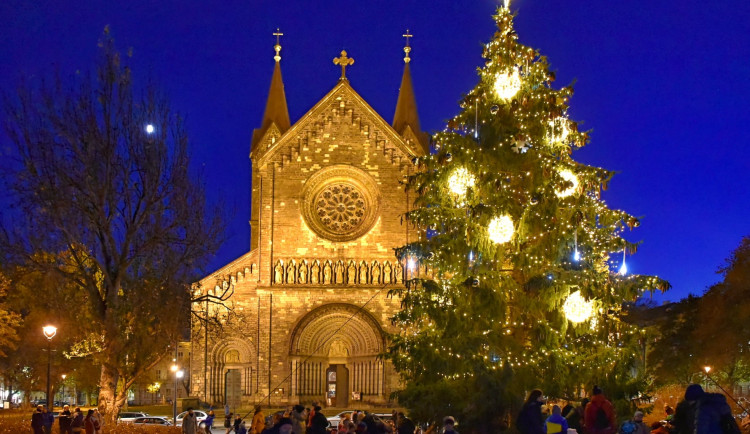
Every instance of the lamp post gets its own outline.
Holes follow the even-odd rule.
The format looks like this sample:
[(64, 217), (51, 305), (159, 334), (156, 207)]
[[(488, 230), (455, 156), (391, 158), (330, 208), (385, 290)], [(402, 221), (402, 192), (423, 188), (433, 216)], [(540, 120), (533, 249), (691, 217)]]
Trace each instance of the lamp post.
[(61, 403), (64, 407), (65, 403), (65, 388), (64, 390), (65, 384), (65, 380), (67, 376), (66, 374), (62, 374), (61, 376), (62, 380), (61, 391)]
[(711, 371), (711, 367), (709, 366), (704, 366), (704, 370), (706, 375), (705, 385), (706, 387), (706, 391), (708, 391), (709, 381), (709, 372)]
[(178, 374), (180, 372), (176, 363), (176, 359), (173, 359), (173, 363), (170, 368), (174, 376), (174, 380), (173, 401), (172, 405), (173, 407), (173, 422), (176, 427), (177, 421), (176, 419), (177, 415), (177, 396)]
[(47, 370), (47, 381), (46, 394), (47, 406), (50, 412), (51, 410), (52, 412), (53, 406), (50, 400), (51, 396), (51, 383), (50, 379), (51, 375), (51, 340), (56, 334), (57, 328), (51, 325), (43, 326), (43, 333), (47, 340), (48, 363)]

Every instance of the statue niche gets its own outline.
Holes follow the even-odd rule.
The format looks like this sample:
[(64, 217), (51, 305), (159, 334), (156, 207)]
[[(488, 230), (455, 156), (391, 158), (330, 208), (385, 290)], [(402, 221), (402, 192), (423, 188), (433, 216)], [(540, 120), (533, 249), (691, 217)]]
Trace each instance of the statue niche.
[(372, 284), (376, 285), (380, 284), (380, 266), (377, 261), (373, 261), (371, 265)]
[(354, 284), (358, 283), (357, 280), (356, 264), (352, 261), (351, 260), (350, 262), (347, 269), (347, 283), (350, 284)]
[(320, 269), (318, 260), (315, 260), (311, 268), (310, 283), (313, 284), (318, 284), (319, 282), (319, 275)]

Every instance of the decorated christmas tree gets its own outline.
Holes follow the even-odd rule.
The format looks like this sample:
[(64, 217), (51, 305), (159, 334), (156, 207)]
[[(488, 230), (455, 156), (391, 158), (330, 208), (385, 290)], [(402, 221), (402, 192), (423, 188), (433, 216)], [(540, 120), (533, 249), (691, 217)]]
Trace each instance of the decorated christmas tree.
[(600, 195), (614, 173), (576, 162), (570, 155), (590, 140), (567, 115), (573, 87), (554, 88), (554, 76), (544, 55), (518, 42), (510, 9), (501, 6), (495, 17), (498, 30), (484, 49), (485, 66), (479, 69), (479, 83), (464, 97), (460, 111), (434, 139), (435, 153), (413, 160), (418, 169), (408, 180), (408, 188), (417, 192), (416, 203), (405, 219), (422, 230), (424, 237), (397, 250), (409, 273), (407, 288), (393, 292), (402, 298), (402, 309), (393, 319), (402, 332), (393, 336), (388, 356), (407, 384), (398, 399), (421, 421), (450, 414), (461, 418), (465, 430), (495, 431), (511, 421), (526, 390), (541, 388), (551, 397), (574, 399), (595, 383), (603, 386), (611, 399), (630, 399), (642, 386), (636, 373), (641, 350), (639, 329), (620, 320), (623, 304), (637, 299), (645, 290), (666, 289), (667, 283), (655, 277), (627, 275), (626, 259), (637, 247), (622, 237), (624, 231), (639, 226), (639, 220), (623, 211), (608, 208)]

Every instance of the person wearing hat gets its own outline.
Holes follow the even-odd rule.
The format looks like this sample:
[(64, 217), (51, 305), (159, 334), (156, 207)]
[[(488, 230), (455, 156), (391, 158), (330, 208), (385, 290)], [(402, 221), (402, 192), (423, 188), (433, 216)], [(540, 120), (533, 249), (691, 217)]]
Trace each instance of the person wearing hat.
[(546, 419), (544, 429), (547, 434), (567, 434), (568, 426), (567, 420), (562, 416), (562, 409), (557, 405), (552, 406), (552, 414)]
[(622, 434), (649, 434), (650, 430), (648, 426), (643, 422), (644, 413), (639, 410), (634, 413), (633, 418), (622, 423), (619, 432)]
[(741, 433), (724, 395), (717, 393), (705, 393), (699, 384), (692, 384), (687, 387), (683, 401), (678, 404), (673, 421), (673, 425), (677, 434), (686, 434)]
[(595, 385), (593, 389), (593, 394), (591, 400), (587, 405), (584, 412), (584, 426), (587, 434), (611, 434), (615, 432), (616, 420), (614, 408), (612, 404), (604, 395), (601, 388)]
[(455, 424), (455, 419), (451, 416), (446, 416), (443, 420), (444, 427), (443, 432), (443, 434), (458, 434), (458, 432), (454, 430)]

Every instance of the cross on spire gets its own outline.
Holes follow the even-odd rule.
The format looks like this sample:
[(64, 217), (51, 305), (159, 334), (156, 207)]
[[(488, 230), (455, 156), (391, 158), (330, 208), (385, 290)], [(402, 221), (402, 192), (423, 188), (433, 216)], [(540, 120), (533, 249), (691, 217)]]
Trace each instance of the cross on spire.
[(345, 74), (345, 70), (347, 66), (354, 64), (354, 58), (347, 58), (347, 52), (343, 49), (341, 52), (341, 57), (333, 59), (333, 63), (341, 66), (342, 74), (339, 80), (347, 80)]
[(404, 48), (405, 55), (404, 62), (408, 64), (410, 60), (409, 54), (411, 50), (410, 43), (409, 39), (414, 36), (410, 33), (409, 29), (407, 29), (406, 33), (402, 35), (402, 36), (406, 38), (406, 45)]
[(279, 62), (281, 58), (280, 55), (281, 48), (280, 41), (280, 36), (283, 36), (283, 33), (281, 33), (279, 28), (277, 28), (276, 32), (273, 33), (273, 36), (276, 36), (276, 44), (274, 47), (276, 54), (274, 58), (276, 62)]

